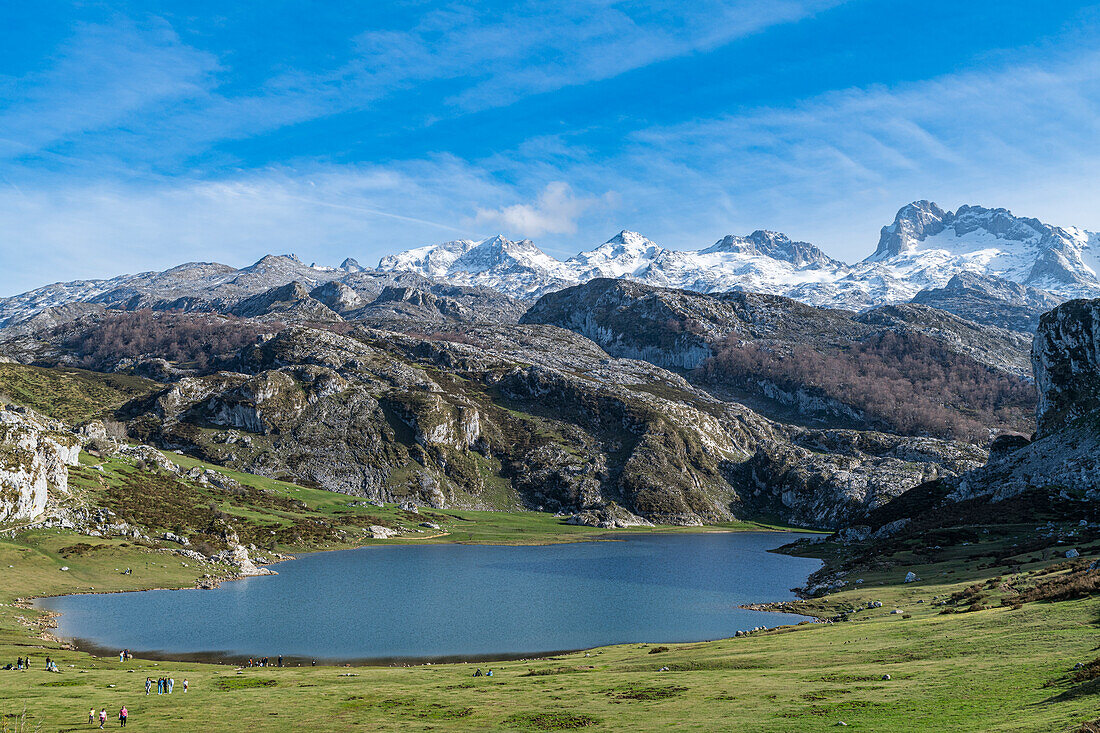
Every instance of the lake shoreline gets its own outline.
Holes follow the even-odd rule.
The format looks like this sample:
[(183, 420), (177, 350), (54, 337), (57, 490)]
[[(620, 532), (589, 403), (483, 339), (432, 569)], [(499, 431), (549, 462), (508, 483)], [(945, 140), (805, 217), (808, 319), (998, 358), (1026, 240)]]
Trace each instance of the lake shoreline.
[[(671, 637), (643, 640), (626, 638), (590, 645), (531, 649), (515, 652), (487, 652), (451, 654), (352, 656), (320, 655), (315, 657), (293, 654), (284, 656), (285, 666), (311, 666), (315, 660), (318, 667), (391, 667), (430, 666), (434, 664), (472, 664), (524, 660), (548, 660), (560, 655), (591, 651), (608, 646), (701, 643), (733, 638), (736, 630), (730, 628), (726, 635), (704, 638), (692, 636), (670, 640)], [(474, 546), (487, 548), (506, 547), (546, 547), (611, 542), (662, 536), (698, 536), (702, 534), (740, 535), (745, 534), (774, 535), (807, 533), (769, 528), (758, 530), (701, 528), (701, 532), (634, 531), (627, 533), (612, 532), (547, 544), (543, 542), (510, 544), (458, 542), (454, 543), (418, 542), (412, 537), (399, 541), (377, 541), (355, 547), (284, 554), (273, 562), (265, 563), (264, 567), (319, 555), (393, 547)], [(140, 594), (157, 591), (211, 590), (211, 586), (198, 583), (191, 585), (41, 595), (19, 600), (49, 620), (44, 624), (41, 619), (32, 625), (39, 630), (38, 638), (61, 644), (71, 649), (102, 657), (118, 655), (114, 645), (106, 645), (76, 635), (62, 636), (46, 629), (58, 629), (63, 612), (45, 607), (44, 602), (52, 598), (117, 595), (124, 593)], [(196, 663), (236, 666), (244, 666), (250, 656), (246, 654), (213, 650), (199, 651), (167, 651), (129, 647), (135, 658), (159, 662)], [(801, 617), (800, 623), (814, 622), (820, 619), (809, 613), (787, 611), (788, 615)], [(217, 579), (217, 586), (226, 581), (236, 581), (267, 576), (236, 575)], [(741, 603), (732, 608), (763, 611), (768, 604)], [(777, 551), (777, 547), (764, 550), (769, 553)], [(769, 629), (797, 624), (781, 624)]]

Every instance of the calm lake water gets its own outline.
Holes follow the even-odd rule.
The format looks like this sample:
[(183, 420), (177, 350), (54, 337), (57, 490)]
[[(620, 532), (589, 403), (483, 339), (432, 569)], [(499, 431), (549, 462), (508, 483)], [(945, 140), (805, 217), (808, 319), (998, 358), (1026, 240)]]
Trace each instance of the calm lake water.
[(503, 658), (629, 642), (686, 642), (730, 637), (739, 629), (795, 623), (802, 617), (739, 609), (738, 604), (788, 599), (821, 562), (766, 552), (804, 535), (764, 533), (712, 533), (708, 534), (640, 535), (616, 542), (591, 542), (544, 546), (406, 545), (311, 554), (273, 566), (279, 574), (224, 583), (216, 590), (162, 590), (42, 599), (40, 607), (62, 612), (59, 634), (114, 653), (120, 648), (173, 658), (272, 657), (341, 661)]

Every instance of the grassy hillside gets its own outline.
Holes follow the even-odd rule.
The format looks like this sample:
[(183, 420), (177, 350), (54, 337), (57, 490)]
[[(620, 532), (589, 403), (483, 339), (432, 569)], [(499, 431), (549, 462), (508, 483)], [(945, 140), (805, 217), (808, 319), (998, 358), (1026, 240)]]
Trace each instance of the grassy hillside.
[[(562, 518), (545, 512), (503, 512), (422, 508), (417, 512), (404, 511), (392, 503), (379, 508), (355, 497), (231, 470), (179, 454), (165, 453), (166, 458), (187, 469), (200, 467), (233, 479), (241, 484), (241, 489), (224, 490), (151, 467), (138, 467), (131, 458), (116, 456), (98, 459), (82, 453), (81, 465), (70, 470), (70, 483), (81, 503), (110, 508), (119, 518), (154, 532), (171, 532), (217, 545), (220, 528), (227, 524), (235, 530), (243, 543), (281, 552), (348, 548), (372, 542), (368, 528), (373, 525), (409, 531), (396, 541), (477, 543), (484, 544), (534, 544), (599, 539), (623, 533), (642, 531), (683, 532), (788, 529), (755, 522), (732, 522), (704, 527), (671, 526), (610, 531), (566, 524)], [(442, 530), (418, 527), (423, 522), (439, 525)]]
[(74, 424), (98, 417), (108, 417), (111, 411), (132, 398), (148, 395), (162, 387), (157, 382), (130, 375), (102, 373), (62, 367), (44, 368), (3, 362), (0, 366), (0, 398), (13, 403), (29, 407), (45, 415)]

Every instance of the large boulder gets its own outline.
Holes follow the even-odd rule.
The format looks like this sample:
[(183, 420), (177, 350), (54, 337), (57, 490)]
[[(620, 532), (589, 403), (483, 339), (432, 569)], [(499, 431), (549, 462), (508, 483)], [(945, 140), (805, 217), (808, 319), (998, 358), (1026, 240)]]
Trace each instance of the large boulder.
[(1095, 415), (1100, 407), (1100, 299), (1070, 301), (1050, 311), (1042, 317), (1032, 348), (1032, 363), (1038, 391), (1037, 432), (1039, 437), (1048, 436), (1086, 416)]

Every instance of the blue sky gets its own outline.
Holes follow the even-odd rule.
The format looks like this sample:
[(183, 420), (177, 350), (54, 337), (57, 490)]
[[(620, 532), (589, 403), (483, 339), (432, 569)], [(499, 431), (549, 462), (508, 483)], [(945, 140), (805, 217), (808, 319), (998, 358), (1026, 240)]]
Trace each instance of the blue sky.
[(849, 262), (872, 253), (881, 227), (909, 200), (927, 197), (951, 209), (965, 202), (1004, 207), (1054, 224), (1100, 228), (1100, 5), (1055, 2), (808, 0), (657, 2), (344, 3), (338, 2), (43, 2), (0, 9), (0, 296), (59, 281), (162, 268), (193, 259), (246, 265), (268, 252), (295, 252), (304, 260), (334, 265), (349, 255), (367, 264), (400, 249), (458, 238), (527, 237), (561, 258), (597, 244), (626, 227), (676, 249), (705, 247), (725, 234), (772, 228), (815, 243)]

